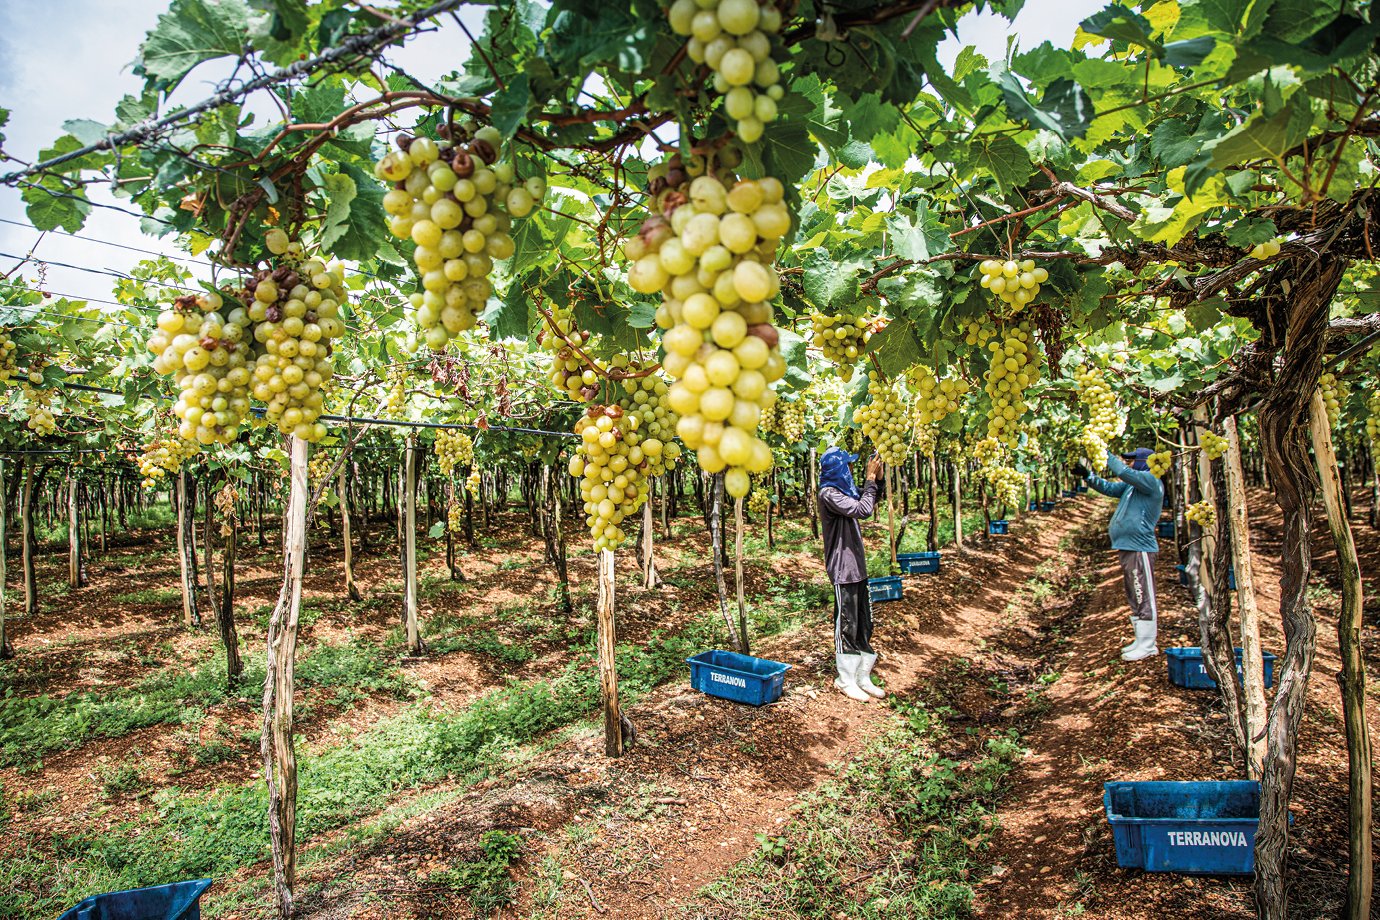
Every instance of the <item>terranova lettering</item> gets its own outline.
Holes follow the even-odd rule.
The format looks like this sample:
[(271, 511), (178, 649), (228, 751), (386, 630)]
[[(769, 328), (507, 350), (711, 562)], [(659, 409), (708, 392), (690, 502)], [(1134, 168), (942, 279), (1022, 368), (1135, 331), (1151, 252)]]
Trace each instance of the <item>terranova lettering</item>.
[(1231, 846), (1244, 847), (1248, 846), (1246, 835), (1240, 831), (1215, 831), (1203, 832), (1181, 831), (1167, 831), (1166, 835), (1171, 845), (1180, 846)]
[(735, 676), (722, 674), (717, 672), (710, 672), (710, 678), (711, 682), (723, 683), (746, 689), (746, 681), (744, 678)]

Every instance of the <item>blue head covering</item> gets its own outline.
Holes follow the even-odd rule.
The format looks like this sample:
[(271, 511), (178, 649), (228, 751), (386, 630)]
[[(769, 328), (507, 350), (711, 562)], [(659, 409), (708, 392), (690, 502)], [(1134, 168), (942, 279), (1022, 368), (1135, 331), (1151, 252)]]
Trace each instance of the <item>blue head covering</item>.
[(1130, 452), (1122, 454), (1122, 459), (1130, 462), (1132, 469), (1139, 471), (1148, 471), (1149, 467), (1146, 459), (1154, 452), (1151, 449), (1142, 447)]
[(849, 465), (858, 459), (858, 455), (850, 453), (839, 447), (832, 447), (825, 451), (820, 461), (820, 488), (835, 488), (852, 498), (858, 498), (859, 494)]

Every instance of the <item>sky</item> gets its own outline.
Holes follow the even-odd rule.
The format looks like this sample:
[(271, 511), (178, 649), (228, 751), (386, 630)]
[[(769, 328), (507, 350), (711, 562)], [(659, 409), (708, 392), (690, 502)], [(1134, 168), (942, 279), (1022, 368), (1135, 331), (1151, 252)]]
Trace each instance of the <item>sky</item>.
[[(141, 83), (129, 66), (144, 35), (167, 7), (167, 0), (0, 0), (0, 106), (12, 110), (5, 132), (7, 151), (27, 161), (63, 133), (61, 125), (69, 119), (88, 118), (104, 123), (112, 119), (115, 104), (126, 94), (138, 94)], [(173, 240), (144, 235), (135, 216), (95, 207), (78, 239), (55, 232), (42, 237), (28, 226), (18, 190), (0, 186), (0, 272), (9, 271), (31, 249), (40, 258), (123, 273), (146, 255), (96, 242), (101, 241), (180, 256)], [(1067, 45), (1079, 21), (1106, 5), (1106, 0), (1029, 0), (1013, 24), (992, 13), (970, 14), (959, 22), (958, 36), (942, 43), (938, 59), (948, 66), (963, 46), (971, 43), (990, 60), (1004, 56), (1009, 35), (1015, 35), (1024, 50), (1048, 41)], [(465, 56), (455, 50), (466, 42), (459, 29), (447, 20), (441, 30), (415, 38), (393, 56), (424, 83), (456, 68)], [(60, 295), (109, 301), (114, 279), (85, 271), (49, 266), (45, 288)], [(210, 62), (194, 70), (171, 100), (185, 103), (203, 99), (230, 70), (227, 62)], [(464, 6), (462, 16), (477, 35), (483, 10)], [(92, 200), (119, 204), (103, 190), (92, 188)], [(27, 265), (20, 274), (35, 278), (37, 270)], [(204, 277), (205, 267), (193, 266)]]

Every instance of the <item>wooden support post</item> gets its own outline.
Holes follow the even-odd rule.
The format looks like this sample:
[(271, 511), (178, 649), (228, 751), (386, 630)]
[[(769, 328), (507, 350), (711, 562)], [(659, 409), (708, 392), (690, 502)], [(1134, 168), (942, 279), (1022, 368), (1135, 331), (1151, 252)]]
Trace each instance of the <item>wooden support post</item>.
[(817, 540), (820, 535), (819, 527), (817, 485), (816, 477), (818, 464), (817, 465), (816, 449), (812, 446), (809, 451), (806, 481), (807, 482), (805, 499), (811, 526), (812, 537)]
[(416, 437), (414, 432), (407, 436), (403, 498), (403, 530), (404, 622), (409, 653), (413, 655), (423, 654), (425, 649), (420, 634), (418, 618), (416, 548), (416, 514), (417, 492), (416, 461)]
[(356, 602), (363, 599), (354, 576), (351, 518), (349, 504), (349, 493), (346, 480), (346, 468), (349, 463), (341, 463), (337, 480), (337, 493), (340, 510), (345, 586), (349, 600)]
[(270, 618), (266, 634), (266, 663), (261, 752), (268, 792), (268, 822), (272, 855), (274, 899), (280, 919), (292, 917), (296, 859), (295, 844), (297, 777), (293, 731), (294, 666), (305, 559), (308, 488), (308, 442), (293, 436), (290, 445), (290, 487), (288, 503), (283, 516), (284, 577), (278, 600)]
[(1266, 721), (1268, 716), (1263, 683), (1263, 660), (1259, 630), (1259, 614), (1255, 596), (1253, 568), (1238, 428), (1235, 417), (1228, 417), (1223, 423), (1229, 445), (1224, 457), (1231, 538), (1237, 591), (1247, 724), (1246, 759), (1248, 778), (1260, 779), (1266, 752)]
[(33, 511), (37, 458), (31, 457), (26, 463), (25, 473), (20, 511), (21, 519), (21, 556), (25, 594), (24, 611), (26, 616), (32, 616), (38, 612), (38, 599), (34, 555)]
[(929, 477), (927, 502), (929, 518), (926, 545), (929, 552), (938, 552), (937, 526), (938, 492), (938, 469), (937, 450), (932, 444), (932, 450), (928, 459), (929, 463), (928, 468)]
[(1320, 390), (1314, 393), (1310, 408), (1310, 432), (1330, 529), (1336, 551), (1342, 588), (1342, 608), (1337, 627), (1343, 670), (1336, 676), (1341, 689), (1348, 754), (1349, 821), (1348, 826), (1349, 869), (1346, 920), (1367, 920), (1371, 915), (1374, 869), (1372, 857), (1372, 753), (1366, 716), (1366, 680), (1361, 637), (1363, 605), (1362, 578), (1333, 447), (1324, 401)]
[(896, 471), (889, 466), (883, 468), (883, 474), (885, 486), (885, 497), (887, 508), (888, 543), (890, 557), (889, 570), (892, 575), (899, 573), (899, 566), (895, 525), (894, 508), (893, 481), (896, 476)]
[(185, 627), (190, 628), (200, 625), (200, 616), (197, 604), (197, 587), (192, 570), (192, 543), (188, 507), (189, 503), (194, 501), (194, 493), (189, 495), (188, 483), (190, 475), (184, 470), (176, 473), (176, 503), (178, 555), (180, 580), (184, 615), (183, 622)]
[(740, 648), (743, 654), (750, 654), (750, 638), (747, 621), (744, 587), (743, 542), (744, 519), (743, 514), (744, 499), (738, 496), (735, 500), (735, 586), (740, 642)]
[(3, 459), (0, 459), (0, 660), (12, 658), (13, 652), (6, 628), (6, 613), (7, 541), (8, 534), (7, 527), (8, 494), (4, 484), (5, 467)]
[(639, 553), (642, 571), (644, 589), (655, 589), (660, 585), (661, 579), (656, 567), (654, 555), (654, 521), (651, 492), (643, 506), (641, 532), (639, 536)]
[(711, 552), (716, 586), (721, 614), (726, 626), (732, 646), (746, 654), (743, 645), (744, 641), (737, 628), (735, 620), (729, 613), (727, 605), (727, 590), (724, 572), (724, 544), (722, 520), (723, 486), (723, 473), (717, 473), (709, 477), (709, 517), (711, 540)]
[(79, 506), (79, 481), (74, 467), (69, 467), (67, 486), (69, 543), (69, 585), (73, 588), (80, 588), (85, 581), (82, 569), (82, 536)]
[(601, 690), (601, 702), (604, 716), (606, 756), (614, 758), (620, 757), (624, 751), (622, 721), (618, 695), (616, 659), (615, 582), (615, 556), (612, 550), (604, 549), (599, 552), (597, 618), (597, 651)]
[(962, 472), (959, 460), (952, 460), (953, 497), (952, 504), (954, 523), (954, 540), (956, 549), (963, 551), (962, 489)]

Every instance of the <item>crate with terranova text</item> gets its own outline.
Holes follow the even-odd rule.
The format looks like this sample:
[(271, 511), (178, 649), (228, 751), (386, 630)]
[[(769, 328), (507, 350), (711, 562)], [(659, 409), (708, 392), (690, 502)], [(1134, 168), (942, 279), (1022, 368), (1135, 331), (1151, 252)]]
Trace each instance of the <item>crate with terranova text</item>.
[(1156, 535), (1163, 538), (1172, 538), (1175, 534), (1175, 522), (1172, 520), (1161, 520), (1156, 525)]
[(791, 665), (738, 653), (720, 650), (710, 650), (686, 659), (691, 669), (691, 684), (693, 688), (706, 694), (752, 705), (759, 706), (776, 701), (781, 696), (785, 673)]
[(900, 576), (883, 576), (868, 579), (870, 602), (875, 603), (891, 601), (902, 599), (903, 594), (903, 584)]
[(1009, 521), (1003, 519), (989, 521), (989, 534), (994, 535), (1009, 535)]
[(897, 553), (897, 562), (903, 574), (931, 574), (939, 571), (941, 562), (941, 554), (937, 552), (917, 552), (913, 553)]
[(1111, 782), (1104, 784), (1104, 809), (1113, 833), (1118, 864), (1124, 868), (1140, 868), (1147, 871), (1202, 875), (1247, 875), (1253, 872), (1253, 845), (1259, 821), (1259, 784), (1253, 781), (1155, 782)]
[[(1164, 649), (1168, 665), (1168, 675), (1171, 682), (1178, 686), (1194, 689), (1215, 689), (1217, 684), (1207, 672), (1203, 659), (1203, 653), (1201, 647), (1180, 647)], [(1264, 687), (1269, 689), (1273, 683), (1273, 672), (1276, 656), (1268, 652), (1262, 652)], [(1243, 669), (1242, 662), (1243, 650), (1239, 647), (1234, 649), (1237, 674), (1242, 675)]]
[(154, 887), (94, 895), (85, 899), (62, 914), (57, 920), (199, 920), (201, 915), (199, 899), (212, 884), (212, 879), (200, 879), (175, 883)]

